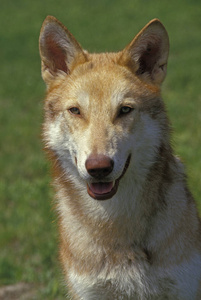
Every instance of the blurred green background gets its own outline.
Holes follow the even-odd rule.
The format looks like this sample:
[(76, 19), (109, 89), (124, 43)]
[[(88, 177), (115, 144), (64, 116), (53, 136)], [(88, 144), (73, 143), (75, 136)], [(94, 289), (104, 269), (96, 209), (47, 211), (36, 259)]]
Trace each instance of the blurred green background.
[(38, 38), (41, 25), (47, 15), (53, 15), (65, 24), (85, 49), (94, 52), (120, 50), (130, 41), (147, 22), (156, 17), (162, 21), (169, 33), (171, 46), (168, 69), (168, 75), (163, 86), (163, 97), (167, 106), (174, 130), (173, 141), (175, 152), (182, 158), (186, 165), (189, 178), (189, 184), (201, 213), (201, 136), (200, 131), (201, 119), (201, 0), (174, 0), (129, 0), (125, 1), (119, 0), (73, 0), (42, 0), (29, 1), (21, 0), (1, 0), (0, 17), (0, 56), (1, 60), (0, 77), (0, 286), (24, 282), (33, 283), (38, 294), (32, 299), (64, 299), (65, 291), (62, 286), (62, 277), (57, 257), (57, 242), (56, 217), (52, 209), (53, 192), (50, 185), (49, 164), (44, 156), (40, 135), (43, 111), (42, 110), (45, 87), (40, 75), (40, 62), (38, 50)]

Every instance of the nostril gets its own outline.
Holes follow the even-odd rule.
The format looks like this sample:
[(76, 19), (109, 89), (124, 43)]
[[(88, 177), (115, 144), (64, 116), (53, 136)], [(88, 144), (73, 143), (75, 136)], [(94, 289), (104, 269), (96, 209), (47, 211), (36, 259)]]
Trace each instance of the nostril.
[(114, 165), (114, 164), (113, 160), (109, 157), (104, 155), (91, 155), (86, 161), (85, 165), (88, 173), (93, 177), (99, 179), (101, 179), (105, 177), (111, 173), (113, 169)]
[(91, 168), (93, 169), (89, 168), (87, 169), (88, 173), (93, 177), (96, 177), (103, 178), (110, 174), (112, 172), (112, 168), (110, 167), (106, 168)]

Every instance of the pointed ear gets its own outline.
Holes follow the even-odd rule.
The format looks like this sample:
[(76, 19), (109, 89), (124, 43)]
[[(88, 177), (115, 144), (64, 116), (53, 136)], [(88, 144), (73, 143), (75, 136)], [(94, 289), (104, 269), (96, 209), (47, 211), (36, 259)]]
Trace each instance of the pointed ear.
[(55, 18), (49, 15), (45, 20), (42, 26), (39, 39), (39, 47), (42, 65), (42, 76), (47, 85), (53, 80), (57, 77), (63, 75), (70, 74), (72, 70), (76, 64), (84, 63), (86, 60), (86, 56), (83, 51), (81, 47), (69, 31)]
[(158, 19), (154, 19), (147, 24), (132, 41), (124, 50), (121, 58), (120, 63), (128, 67), (139, 77), (143, 80), (159, 85), (162, 83), (165, 78), (167, 69), (167, 65), (169, 49), (169, 40), (168, 35), (166, 30), (162, 24)]

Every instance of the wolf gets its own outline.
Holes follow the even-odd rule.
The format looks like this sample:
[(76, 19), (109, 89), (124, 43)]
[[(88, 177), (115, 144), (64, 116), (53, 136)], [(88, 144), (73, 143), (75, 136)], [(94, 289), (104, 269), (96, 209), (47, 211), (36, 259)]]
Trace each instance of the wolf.
[(161, 95), (161, 85), (166, 76), (169, 47), (169, 38), (166, 30), (158, 19), (152, 19), (121, 52), (109, 53), (99, 53), (91, 54), (84, 50), (65, 26), (52, 16), (48, 16), (43, 23), (40, 34), (39, 45), (42, 64), (42, 76), (47, 86), (47, 93), (44, 106), (43, 138), (46, 150), (53, 166), (54, 185), (56, 190), (56, 209), (58, 213), (58, 224), (60, 236), (60, 258), (69, 294), (74, 299), (94, 300), (119, 299), (154, 300), (164, 299), (201, 300), (201, 226), (194, 200), (188, 188), (184, 167), (178, 157), (174, 156), (171, 144), (171, 127)]

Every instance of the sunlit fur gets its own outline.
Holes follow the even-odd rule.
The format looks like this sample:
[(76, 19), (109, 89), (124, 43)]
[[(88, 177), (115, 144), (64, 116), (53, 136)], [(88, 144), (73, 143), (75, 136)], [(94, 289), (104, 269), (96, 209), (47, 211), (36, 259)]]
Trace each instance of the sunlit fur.
[[(46, 149), (53, 165), (56, 194), (56, 205), (60, 235), (60, 256), (68, 290), (73, 299), (96, 300), (115, 299), (158, 300), (170, 299), (201, 300), (201, 228), (194, 201), (188, 189), (183, 165), (178, 158), (174, 156), (170, 142), (170, 126), (160, 92), (160, 86), (166, 74), (169, 44), (166, 30), (158, 19), (151, 21), (122, 52), (114, 53), (92, 54), (84, 51), (67, 29), (53, 17), (47, 17), (41, 30), (40, 41), (40, 51), (42, 62), (42, 75), (47, 85), (47, 94), (44, 105), (45, 113), (43, 129), (43, 137)], [(86, 170), (86, 161), (92, 154), (109, 156), (114, 162), (114, 169), (103, 181), (108, 182), (115, 182), (124, 172), (127, 159), (131, 157), (129, 166), (120, 181), (116, 194), (108, 200), (98, 201), (88, 195), (87, 184), (95, 181)], [(119, 111), (124, 105), (133, 108), (128, 114), (120, 115)], [(72, 113), (71, 107), (77, 107), (79, 114)]]

